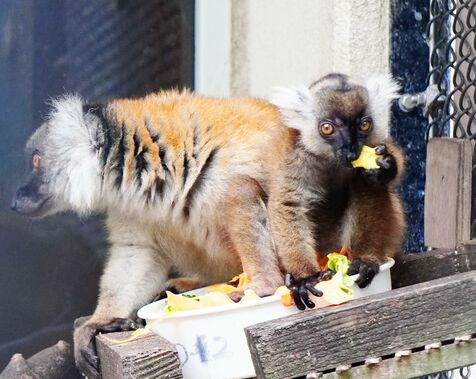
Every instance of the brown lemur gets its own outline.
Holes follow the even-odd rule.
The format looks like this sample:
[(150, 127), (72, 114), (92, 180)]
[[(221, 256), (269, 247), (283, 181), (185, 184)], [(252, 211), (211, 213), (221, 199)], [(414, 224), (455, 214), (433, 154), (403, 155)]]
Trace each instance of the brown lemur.
[[(98, 303), (93, 316), (74, 332), (76, 362), (80, 368), (97, 369), (99, 364), (94, 347), (94, 337), (98, 330), (111, 331), (129, 327), (136, 311), (171, 284), (182, 290), (227, 280), (244, 270), (250, 278), (249, 287), (262, 296), (272, 294), (282, 283), (285, 272), (298, 308), (313, 307), (306, 294), (319, 272), (316, 254), (326, 254), (347, 242), (353, 253), (352, 272), (360, 272), (359, 285), (366, 285), (378, 271), (378, 264), (399, 250), (404, 228), (403, 213), (399, 198), (393, 191), (403, 171), (403, 160), (399, 151), (386, 135), (390, 102), (398, 88), (388, 76), (371, 78), (365, 86), (354, 84), (343, 74), (330, 74), (307, 88), (283, 90), (273, 98), (274, 104), (254, 98), (218, 99), (193, 95), (187, 92), (165, 91), (137, 99), (118, 99), (102, 105), (88, 105), (77, 96), (68, 96), (55, 100), (48, 119), (29, 139), (26, 150), (31, 158), (31, 173), (27, 183), (19, 188), (12, 203), (12, 209), (32, 217), (40, 217), (71, 209), (82, 215), (101, 212), (106, 214), (110, 245), (109, 258), (101, 279)], [(377, 147), (384, 156), (379, 162), (380, 169), (371, 171), (352, 169), (349, 164), (360, 152), (363, 143)], [(179, 273), (184, 279), (168, 280), (171, 272)]]

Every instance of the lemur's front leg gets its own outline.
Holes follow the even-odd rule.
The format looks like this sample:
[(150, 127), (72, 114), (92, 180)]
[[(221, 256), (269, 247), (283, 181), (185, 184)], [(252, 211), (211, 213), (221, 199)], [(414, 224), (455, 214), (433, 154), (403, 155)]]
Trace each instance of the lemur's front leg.
[(162, 290), (167, 279), (168, 269), (166, 262), (162, 262), (156, 251), (145, 246), (121, 241), (112, 245), (110, 252), (110, 256), (100, 283), (100, 293), (98, 302), (95, 312), (87, 322), (75, 329), (74, 334), (74, 350), (76, 364), (81, 371), (88, 372), (96, 372), (99, 378), (100, 366), (95, 347), (95, 336), (100, 332), (107, 332), (131, 330), (137, 327), (133, 320), (136, 310), (153, 299), (154, 295)]
[(299, 310), (304, 310), (306, 306), (313, 309), (316, 305), (309, 299), (309, 292), (316, 296), (322, 296), (322, 292), (314, 288), (315, 283), (322, 278), (323, 273), (320, 272), (314, 245), (314, 238), (312, 226), (306, 213), (310, 201), (294, 189), (289, 191), (284, 187), (286, 193), (276, 193), (271, 196), (269, 204), (269, 211), (273, 235), (282, 267), (285, 273), (285, 284), (290, 290), (294, 301)]
[(392, 191), (399, 183), (404, 171), (404, 160), (402, 152), (392, 141), (386, 140), (384, 144), (374, 144), (376, 153), (384, 157), (376, 159), (380, 169), (366, 170), (361, 170), (361, 176), (357, 175), (354, 185), (354, 189), (350, 212), (353, 226), (351, 236), (352, 263), (348, 271), (349, 275), (359, 274), (356, 284), (362, 288), (370, 284), (374, 277), (379, 271), (379, 264), (385, 262), (386, 258), (398, 253), (402, 243), (405, 226), (405, 220), (403, 208), (399, 197)]

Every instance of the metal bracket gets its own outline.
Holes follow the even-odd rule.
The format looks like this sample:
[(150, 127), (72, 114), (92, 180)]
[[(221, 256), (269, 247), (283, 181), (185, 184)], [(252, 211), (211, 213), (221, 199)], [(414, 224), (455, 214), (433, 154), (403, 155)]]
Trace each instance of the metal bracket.
[(427, 87), (425, 91), (415, 94), (405, 94), (399, 97), (398, 104), (400, 109), (405, 112), (411, 112), (418, 108), (422, 109), (425, 116), (431, 115), (435, 109), (439, 108), (444, 100), (445, 100), (444, 95), (442, 95), (436, 84), (434, 84)]

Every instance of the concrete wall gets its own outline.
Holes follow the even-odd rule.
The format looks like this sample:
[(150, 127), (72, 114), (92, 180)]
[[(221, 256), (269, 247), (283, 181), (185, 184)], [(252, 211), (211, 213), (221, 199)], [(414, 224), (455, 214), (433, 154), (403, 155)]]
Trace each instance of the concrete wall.
[[(233, 95), (250, 95), (266, 97), (273, 86), (308, 83), (329, 72), (340, 71), (364, 78), (370, 73), (387, 71), (389, 66), (389, 54), (390, 0), (197, 0), (197, 67), (196, 91), (205, 94), (226, 96)], [(200, 30), (213, 28), (214, 41), (200, 39)], [(210, 53), (217, 66), (209, 65)], [(222, 83), (218, 87), (212, 83)], [(209, 62), (204, 62), (206, 56)]]

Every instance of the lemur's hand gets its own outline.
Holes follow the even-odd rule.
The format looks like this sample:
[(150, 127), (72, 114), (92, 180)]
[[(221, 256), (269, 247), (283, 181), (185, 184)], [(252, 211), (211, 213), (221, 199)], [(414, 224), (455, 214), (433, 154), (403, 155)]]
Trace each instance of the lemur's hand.
[(351, 264), (348, 270), (348, 275), (352, 275), (359, 274), (359, 275), (355, 282), (360, 288), (364, 288), (368, 286), (372, 281), (375, 276), (379, 271), (379, 264), (371, 262), (366, 262), (362, 260), (358, 259), (354, 259)]
[(384, 144), (380, 144), (375, 147), (375, 153), (382, 156), (381, 158), (377, 158), (376, 162), (379, 167), (378, 169), (362, 169), (361, 172), (363, 177), (366, 182), (372, 185), (377, 186), (383, 186), (387, 184), (396, 177), (397, 171), (397, 166), (395, 158), (390, 154)]
[(290, 291), (295, 304), (298, 309), (303, 310), (307, 307), (310, 308), (314, 308), (315, 306), (314, 302), (309, 299), (309, 292), (317, 297), (321, 297), (324, 294), (319, 290), (313, 287), (316, 283), (329, 277), (330, 275), (330, 271), (323, 271), (316, 274), (306, 278), (298, 279), (290, 273), (286, 273), (285, 278), (285, 285)]
[(83, 375), (90, 379), (97, 379), (101, 378), (100, 369), (100, 361), (96, 351), (95, 338), (98, 333), (107, 333), (119, 331), (124, 331), (135, 330), (138, 326), (131, 319), (115, 318), (111, 322), (104, 324), (95, 323), (89, 321), (75, 329), (74, 334), (74, 352), (76, 365)]

